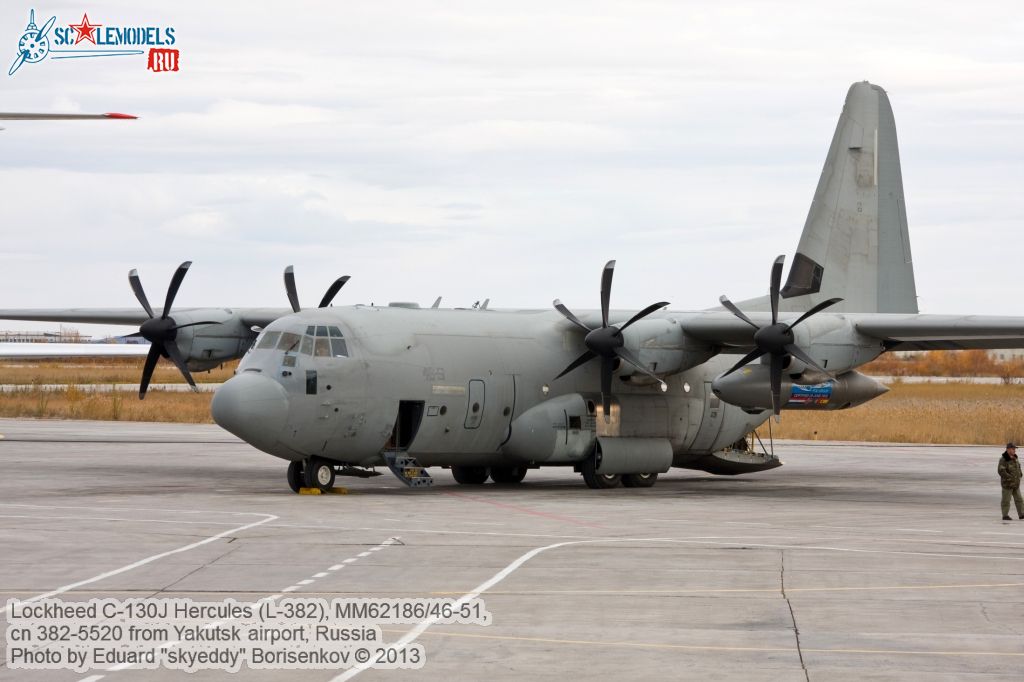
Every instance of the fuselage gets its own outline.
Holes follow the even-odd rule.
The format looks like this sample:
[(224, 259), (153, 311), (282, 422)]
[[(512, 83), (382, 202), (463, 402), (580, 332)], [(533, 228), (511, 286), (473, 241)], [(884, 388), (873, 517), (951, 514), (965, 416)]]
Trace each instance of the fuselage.
[[(617, 376), (612, 407), (606, 421), (600, 410), (598, 364), (593, 362), (558, 380), (552, 378), (583, 351), (582, 336), (553, 311), (452, 310), (359, 306), (310, 310), (281, 318), (266, 327), (240, 364), (236, 375), (218, 391), (213, 404), (213, 416), (221, 425), (265, 452), (293, 461), (318, 456), (340, 463), (367, 466), (382, 464), (384, 451), (402, 450), (426, 466), (570, 465), (590, 454), (568, 442), (596, 436), (668, 440), (673, 454), (673, 465), (679, 466), (736, 442), (765, 420), (767, 412), (750, 413), (721, 401), (711, 393), (711, 381), (731, 364), (727, 357), (714, 357), (696, 367), (666, 376), (666, 392), (656, 383), (638, 384), (633, 376)], [(567, 447), (529, 448), (525, 443), (538, 429), (551, 429)], [(543, 405), (579, 405), (579, 413), (555, 408), (555, 421), (565, 412), (565, 423), (545, 423), (549, 417), (533, 408)]]

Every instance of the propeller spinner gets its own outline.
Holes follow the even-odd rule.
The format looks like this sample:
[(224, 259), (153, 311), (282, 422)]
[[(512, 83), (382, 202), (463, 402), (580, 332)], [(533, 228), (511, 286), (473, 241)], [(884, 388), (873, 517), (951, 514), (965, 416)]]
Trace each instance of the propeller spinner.
[(746, 355), (721, 376), (727, 376), (756, 359), (767, 354), (770, 360), (770, 380), (773, 412), (777, 419), (781, 411), (781, 387), (784, 359), (787, 354), (795, 357), (816, 370), (831, 377), (831, 373), (822, 367), (805, 352), (795, 344), (794, 327), (815, 314), (843, 300), (839, 298), (834, 298), (821, 302), (802, 314), (796, 321), (791, 323), (778, 322), (778, 312), (782, 271), (785, 256), (779, 255), (772, 266), (770, 285), (770, 298), (772, 318), (771, 325), (763, 327), (758, 326), (724, 295), (719, 300), (724, 307), (756, 330), (754, 336), (755, 349)]
[(129, 274), (129, 282), (136, 297), (150, 318), (141, 325), (139, 332), (129, 335), (133, 337), (144, 337), (151, 345), (144, 366), (140, 384), (139, 399), (144, 399), (158, 360), (161, 356), (171, 359), (194, 391), (198, 389), (175, 342), (179, 329), (200, 325), (220, 324), (216, 321), (201, 321), (178, 325), (170, 315), (174, 300), (192, 262), (186, 261), (178, 267), (169, 284), (161, 316), (157, 318), (149, 302), (136, 269), (132, 269)]
[(612, 376), (617, 366), (616, 359), (627, 362), (638, 371), (658, 382), (663, 390), (667, 390), (667, 386), (662, 380), (647, 369), (634, 354), (625, 347), (622, 332), (631, 325), (663, 307), (667, 306), (669, 302), (659, 302), (648, 306), (620, 326), (609, 325), (609, 304), (615, 261), (611, 260), (605, 265), (601, 279), (601, 306), (602, 326), (592, 329), (579, 320), (558, 298), (553, 301), (555, 309), (576, 326), (586, 333), (584, 341), (587, 350), (554, 378), (558, 379), (595, 358), (601, 358), (601, 385), (602, 403), (605, 422), (609, 422), (611, 400)]

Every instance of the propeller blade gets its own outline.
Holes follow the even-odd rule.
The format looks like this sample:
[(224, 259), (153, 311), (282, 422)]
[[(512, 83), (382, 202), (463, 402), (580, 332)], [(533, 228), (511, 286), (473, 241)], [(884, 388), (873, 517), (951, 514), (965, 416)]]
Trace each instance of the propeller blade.
[(141, 379), (139, 395), (140, 400), (144, 399), (146, 393), (152, 377), (153, 372), (162, 353), (161, 349), (163, 345), (157, 344), (152, 344), (146, 358)]
[(639, 359), (624, 347), (621, 347), (615, 351), (619, 358), (631, 365), (640, 372), (664, 386), (665, 382), (643, 366)]
[(611, 390), (614, 367), (614, 358), (602, 358), (601, 371), (601, 382), (602, 404), (605, 424), (610, 422)]
[(21, 52), (16, 59), (12, 65), (9, 71), (9, 76), (13, 76), (16, 71), (23, 65), (28, 56), (28, 50)]
[(802, 361), (809, 366), (821, 373), (825, 374), (834, 380), (835, 378), (833, 374), (821, 366), (806, 353), (804, 351), (794, 344), (788, 344), (783, 348), (786, 352)]
[(334, 281), (325, 293), (318, 307), (323, 308), (327, 307), (332, 302), (334, 298), (351, 277), (347, 275), (341, 277)]
[(842, 298), (832, 298), (816, 305), (806, 312), (801, 315), (796, 321), (789, 325), (790, 329), (791, 329), (804, 320), (825, 309), (842, 301)]
[(196, 322), (179, 325), (176, 325), (170, 328), (170, 330), (175, 331), (185, 328), (194, 326), (205, 325), (223, 324), (218, 321), (199, 321), (201, 322)]
[(156, 317), (145, 294), (137, 269), (132, 269), (129, 274), (129, 281), (132, 289), (137, 299), (151, 319)]
[(175, 298), (183, 280), (188, 270), (191, 265), (191, 261), (186, 261), (181, 264), (172, 277), (167, 293), (161, 318), (166, 319), (169, 315)]
[(650, 305), (635, 315), (623, 325), (619, 327), (620, 331), (624, 330), (635, 322), (664, 307), (668, 306), (669, 302), (659, 302)]
[(42, 29), (38, 31), (36, 38), (36, 42), (41, 41), (47, 34), (53, 26), (56, 20), (56, 16), (52, 16), (44, 25)]
[(564, 316), (568, 320), (584, 331), (589, 332), (592, 330), (579, 320), (559, 299), (554, 299), (553, 304), (554, 308)]
[(560, 374), (555, 377), (556, 380), (567, 374), (573, 370), (598, 356), (590, 350), (587, 350), (567, 367)]
[(293, 266), (290, 265), (285, 268), (284, 275), (284, 282), (289, 302), (294, 313), (299, 313), (301, 309), (298, 298)]
[(439, 309), (442, 300), (442, 296), (438, 296), (431, 307), (433, 309)]
[(740, 360), (730, 369), (721, 376), (724, 377), (738, 370), (747, 364), (760, 357), (765, 354), (765, 351), (758, 349), (754, 349)]
[(776, 324), (778, 320), (778, 310), (782, 273), (785, 256), (780, 254), (776, 259), (772, 267), (771, 276), (770, 298), (772, 314), (772, 324)]
[(760, 328), (724, 295), (723, 294), (719, 299), (720, 303), (736, 316), (750, 325), (756, 330)]
[(601, 299), (602, 321), (602, 327), (608, 327), (608, 321), (611, 288), (616, 260), (611, 260), (606, 264), (602, 273), (601, 282)]
[(781, 356), (772, 355), (770, 359), (770, 381), (771, 385), (773, 414), (778, 418), (780, 414), (782, 405), (781, 400), (781, 389), (782, 373)]
[(172, 341), (164, 345), (164, 350), (168, 356), (177, 367), (194, 391), (198, 392), (197, 386), (190, 373), (175, 343)]

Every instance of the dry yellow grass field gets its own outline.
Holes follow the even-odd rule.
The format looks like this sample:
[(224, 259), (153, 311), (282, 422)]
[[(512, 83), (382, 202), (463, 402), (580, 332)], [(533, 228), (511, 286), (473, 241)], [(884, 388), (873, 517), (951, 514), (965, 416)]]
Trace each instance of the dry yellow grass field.
[[(999, 444), (1011, 439), (1024, 440), (1024, 385), (930, 384), (896, 384), (888, 394), (855, 409), (831, 412), (784, 411), (781, 424), (772, 425), (775, 438), (861, 441), (977, 444)], [(24, 389), (0, 394), (0, 416), (49, 418), (210, 423), (209, 409), (212, 393), (167, 392), (151, 390), (144, 401), (139, 401), (135, 392), (90, 392), (71, 387), (55, 391), (40, 390), (38, 384), (76, 383), (84, 384), (136, 383), (141, 373), (141, 359), (112, 360), (104, 359), (96, 361), (8, 362), (0, 365), (0, 384), (24, 384)], [(184, 380), (169, 363), (161, 362), (154, 378), (154, 383), (179, 383)], [(208, 373), (196, 374), (196, 381), (224, 381), (232, 375), (235, 362)], [(764, 438), (767, 434), (767, 425), (758, 430)]]
[[(82, 358), (70, 360), (6, 360), (0, 363), (0, 384), (90, 384), (139, 383), (144, 362), (144, 358)], [(238, 362), (234, 361), (207, 372), (194, 372), (193, 377), (197, 383), (222, 382), (231, 377)], [(155, 370), (152, 383), (184, 383), (184, 378), (170, 362), (161, 360)]]
[[(773, 424), (774, 438), (791, 439), (1001, 445), (1010, 440), (1024, 440), (1024, 385), (984, 384), (907, 384), (897, 383), (890, 386), (890, 392), (862, 406), (846, 410), (827, 412), (783, 411), (781, 424)], [(768, 433), (766, 424), (758, 430), (763, 437)]]

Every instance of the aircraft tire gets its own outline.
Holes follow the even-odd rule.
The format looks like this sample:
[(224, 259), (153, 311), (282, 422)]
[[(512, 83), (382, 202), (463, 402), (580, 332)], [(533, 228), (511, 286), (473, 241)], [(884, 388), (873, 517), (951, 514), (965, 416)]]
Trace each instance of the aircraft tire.
[(522, 482), (527, 472), (527, 467), (490, 467), (490, 477), (495, 484), (517, 484)]
[(622, 476), (622, 483), (625, 487), (634, 488), (648, 488), (654, 486), (658, 477), (658, 473), (626, 474)]
[(334, 466), (328, 461), (318, 457), (311, 457), (305, 469), (304, 474), (306, 487), (314, 488), (318, 488), (323, 492), (328, 492), (334, 487), (335, 477), (335, 473)]
[(487, 467), (461, 466), (452, 466), (451, 470), (453, 477), (457, 483), (465, 485), (479, 485), (485, 483), (488, 477), (489, 472)]
[(596, 472), (596, 462), (594, 457), (590, 457), (582, 464), (582, 476), (587, 486), (592, 489), (611, 489), (619, 486), (623, 476), (616, 474), (600, 474)]
[(287, 472), (287, 478), (288, 484), (292, 491), (297, 494), (304, 485), (303, 462), (301, 460), (289, 462)]

